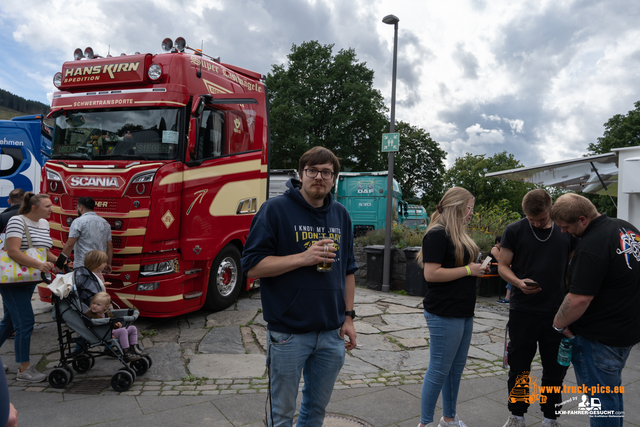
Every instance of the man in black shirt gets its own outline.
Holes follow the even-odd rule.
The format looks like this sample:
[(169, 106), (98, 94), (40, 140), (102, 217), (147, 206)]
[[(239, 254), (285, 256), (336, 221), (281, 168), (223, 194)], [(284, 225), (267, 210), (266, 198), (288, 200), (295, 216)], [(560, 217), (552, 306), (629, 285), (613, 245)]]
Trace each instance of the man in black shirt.
[[(596, 393), (590, 392), (590, 397), (600, 399), (602, 414), (597, 411), (590, 411), (591, 426), (622, 426), (624, 410), (623, 403), (623, 392), (618, 389), (621, 384), (621, 375), (631, 348), (640, 341), (640, 233), (636, 227), (625, 221), (608, 217), (598, 213), (591, 201), (577, 194), (565, 194), (558, 199), (551, 212), (552, 217), (563, 232), (582, 238), (571, 261), (568, 274), (569, 291), (555, 317), (553, 328), (569, 337), (574, 336), (572, 359), (578, 385), (592, 386)], [(614, 414), (612, 419), (609, 410)]]
[[(534, 384), (530, 374), (532, 361), (539, 346), (543, 369), (540, 386), (561, 386), (567, 369), (556, 362), (561, 336), (554, 331), (550, 323), (564, 296), (564, 280), (569, 257), (575, 246), (575, 239), (562, 233), (549, 217), (552, 204), (551, 196), (543, 189), (535, 189), (526, 194), (522, 202), (525, 218), (507, 226), (501, 240), (501, 250), (498, 271), (502, 278), (513, 286), (510, 302), (508, 360), (510, 367), (508, 381), (509, 398), (508, 407), (511, 414), (503, 427), (525, 427), (524, 416), (532, 399), (532, 394), (524, 398), (519, 393), (523, 379), (529, 384)], [(544, 418), (542, 425), (546, 427), (556, 427), (561, 425), (556, 421), (556, 410), (560, 408), (561, 393), (543, 393), (539, 398)]]
[(6, 227), (10, 218), (18, 214), (18, 212), (23, 200), (25, 192), (23, 189), (17, 188), (10, 192), (8, 200), (9, 206), (5, 211), (0, 214), (0, 233), (4, 233)]

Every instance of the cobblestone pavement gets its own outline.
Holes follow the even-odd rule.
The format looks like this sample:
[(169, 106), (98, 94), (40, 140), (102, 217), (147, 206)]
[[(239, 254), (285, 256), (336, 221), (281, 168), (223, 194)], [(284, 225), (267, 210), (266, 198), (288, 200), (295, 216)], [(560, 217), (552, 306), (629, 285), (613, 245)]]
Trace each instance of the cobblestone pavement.
[[(266, 325), (263, 319), (259, 291), (253, 291), (244, 295), (229, 309), (215, 313), (200, 311), (170, 319), (139, 318), (136, 323), (141, 343), (153, 359), (153, 367), (144, 375), (139, 377), (128, 391), (120, 393), (113, 391), (108, 380), (121, 366), (116, 360), (105, 357), (96, 359), (95, 366), (85, 374), (75, 374), (75, 379), (64, 389), (51, 388), (48, 383), (26, 384), (15, 380), (17, 364), (13, 362), (13, 340), (8, 340), (0, 350), (4, 363), (11, 367), (7, 377), (10, 389), (40, 392), (71, 392), (80, 379), (105, 379), (95, 383), (103, 394), (175, 396), (266, 393), (268, 383), (265, 374)], [(345, 364), (335, 385), (335, 390), (420, 384), (429, 361), (429, 332), (423, 315), (422, 298), (357, 288), (355, 300), (357, 340), (358, 347), (347, 354)], [(495, 298), (478, 298), (472, 342), (463, 379), (489, 377), (505, 373), (502, 367), (505, 328), (508, 314), (508, 307), (495, 304)], [(32, 360), (42, 372), (57, 367), (59, 356), (56, 326), (51, 317), (51, 306), (40, 302), (35, 293), (33, 301), (37, 324), (32, 337)], [(532, 369), (540, 368), (538, 359)]]

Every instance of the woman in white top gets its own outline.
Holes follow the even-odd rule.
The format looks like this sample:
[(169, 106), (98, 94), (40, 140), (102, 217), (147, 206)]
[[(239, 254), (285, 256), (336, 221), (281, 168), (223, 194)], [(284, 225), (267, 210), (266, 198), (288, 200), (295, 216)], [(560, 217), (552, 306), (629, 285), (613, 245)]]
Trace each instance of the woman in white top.
[[(47, 220), (52, 212), (52, 203), (48, 195), (44, 194), (34, 195), (31, 191), (25, 194), (19, 213), (9, 220), (6, 231), (6, 248), (8, 256), (20, 265), (37, 269), (43, 272), (48, 272), (52, 270), (57, 257), (50, 252), (52, 242), (49, 232), (49, 225)], [(5, 308), (4, 318), (0, 322), (0, 347), (15, 329), (14, 347), (15, 351), (15, 361), (20, 364), (19, 371), (16, 378), (18, 381), (37, 382), (43, 381), (47, 377), (30, 366), (30, 341), (35, 321), (31, 301), (37, 282), (27, 282), (13, 285), (9, 284), (0, 284), (0, 292)], [(34, 248), (47, 248), (47, 261), (43, 262), (31, 258), (24, 253), (29, 247), (24, 225), (28, 226)]]

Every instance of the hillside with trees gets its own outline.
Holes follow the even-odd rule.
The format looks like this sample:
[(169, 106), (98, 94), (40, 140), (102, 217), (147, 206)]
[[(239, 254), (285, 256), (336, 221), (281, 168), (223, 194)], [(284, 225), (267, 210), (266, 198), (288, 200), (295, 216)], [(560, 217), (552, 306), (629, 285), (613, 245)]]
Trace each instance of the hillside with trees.
[(47, 115), (51, 106), (37, 101), (27, 100), (24, 98), (4, 90), (0, 89), (0, 119), (6, 120), (18, 116), (37, 114)]

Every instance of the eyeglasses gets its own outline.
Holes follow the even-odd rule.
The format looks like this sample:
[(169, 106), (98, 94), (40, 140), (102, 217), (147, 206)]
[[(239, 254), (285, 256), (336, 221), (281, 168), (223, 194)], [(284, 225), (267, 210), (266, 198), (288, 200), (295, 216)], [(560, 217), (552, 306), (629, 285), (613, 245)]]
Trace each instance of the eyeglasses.
[(467, 206), (467, 208), (469, 211), (469, 212), (473, 213), (474, 211), (474, 207), (472, 206)]
[(316, 178), (319, 172), (321, 175), (322, 179), (327, 180), (328, 180), (332, 179), (335, 174), (331, 171), (325, 170), (320, 171), (315, 169), (304, 169), (305, 173), (308, 178)]

